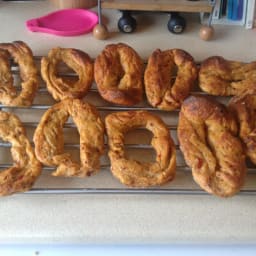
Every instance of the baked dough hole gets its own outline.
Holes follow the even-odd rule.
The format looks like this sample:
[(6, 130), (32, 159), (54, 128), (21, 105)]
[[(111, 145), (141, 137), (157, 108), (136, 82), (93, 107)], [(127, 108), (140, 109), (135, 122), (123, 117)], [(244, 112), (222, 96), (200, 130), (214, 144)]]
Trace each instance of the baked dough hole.
[[(11, 154), (11, 150), (10, 150), (12, 145), (10, 143), (10, 147), (8, 146), (1, 147), (0, 152), (0, 157), (2, 165), (1, 163), (0, 168), (0, 173), (6, 169), (6, 167), (4, 167), (5, 164), (10, 166), (14, 164), (13, 159)], [(0, 138), (0, 143), (7, 143), (1, 139)]]
[[(11, 74), (13, 81), (12, 86), (18, 91), (22, 90), (21, 89), (21, 87), (22, 79), (20, 73), (20, 68), (18, 63), (11, 57), (7, 60), (9, 60), (9, 64), (11, 69)], [(1, 79), (6, 81), (10, 78), (6, 76), (8, 75), (7, 74), (1, 74)], [(1, 89), (3, 89), (2, 87)]]
[(150, 143), (153, 137), (153, 133), (148, 130), (149, 129), (143, 128), (139, 128), (128, 131), (125, 135), (124, 148), (124, 150), (125, 158), (128, 159), (138, 161), (144, 163), (146, 163), (155, 162), (156, 156), (156, 152), (155, 150)]
[(62, 61), (60, 61), (56, 66), (56, 77), (62, 79), (62, 81), (66, 84), (68, 84), (72, 86), (79, 81), (79, 78), (75, 71), (64, 62)]
[[(70, 115), (65, 123), (63, 129), (64, 148), (64, 153), (68, 153), (75, 162), (80, 163), (80, 150), (79, 146), (80, 142), (80, 136), (76, 126), (74, 123), (73, 119)], [(65, 124), (72, 124), (75, 126), (73, 127), (65, 127)]]
[(125, 81), (122, 81), (125, 79), (124, 75), (125, 77), (125, 72), (124, 68), (120, 62), (119, 64), (118, 71), (115, 83), (114, 84), (114, 85), (118, 84), (118, 88), (120, 89), (124, 89), (126, 88), (126, 84)]
[(176, 78), (178, 74), (178, 67), (175, 65), (171, 68), (170, 73), (170, 84), (172, 87), (175, 82)]

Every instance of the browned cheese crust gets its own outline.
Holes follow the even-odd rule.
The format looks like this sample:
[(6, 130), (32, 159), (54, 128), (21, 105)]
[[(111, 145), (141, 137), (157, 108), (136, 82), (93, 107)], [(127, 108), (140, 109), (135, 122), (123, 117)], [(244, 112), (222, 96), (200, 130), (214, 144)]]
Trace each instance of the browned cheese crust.
[(205, 190), (210, 193), (223, 197), (231, 196), (238, 192), (243, 184), (246, 172), (245, 157), (244, 149), (238, 135), (238, 130), (236, 121), (231, 112), (228, 112), (227, 108), (223, 105), (205, 97), (191, 96), (184, 101), (181, 109), (177, 131), (181, 151), (183, 152), (186, 163), (191, 167), (194, 180)]
[(31, 189), (34, 183), (38, 177), (41, 173), (41, 166), (40, 162), (36, 158), (33, 149), (28, 139), (24, 128), (20, 120), (13, 114), (1, 111), (0, 112), (0, 137), (5, 141), (11, 143), (11, 153), (14, 163), (11, 167), (0, 172), (0, 195), (9, 195), (18, 192), (23, 192)]
[(225, 96), (240, 95), (247, 91), (254, 90), (256, 89), (256, 62), (246, 63), (239, 62), (235, 61), (231, 61), (227, 60), (222, 57), (218, 56), (214, 56), (209, 58), (202, 62), (199, 73), (199, 85), (202, 90), (212, 95)]
[(246, 147), (246, 153), (247, 155), (254, 164), (256, 164), (256, 94), (255, 92), (251, 94), (246, 94), (239, 96), (237, 96), (233, 97), (229, 103), (229, 109), (234, 112), (236, 116), (239, 123), (239, 135)]
[(197, 78), (198, 71), (195, 63), (191, 55), (184, 51), (180, 49), (174, 49), (162, 51), (158, 49), (156, 49), (149, 58), (147, 66), (145, 72), (144, 79), (146, 94), (149, 103), (154, 107), (164, 110), (171, 110), (176, 109), (180, 107), (184, 99), (188, 96), (194, 85)]
[[(37, 158), (44, 164), (50, 166), (57, 166), (56, 171), (52, 174), (55, 176), (62, 176), (71, 177), (69, 176), (85, 177), (95, 173), (100, 169), (100, 157), (103, 153), (104, 149), (104, 125), (95, 107), (78, 99), (66, 99), (54, 105), (45, 112), (36, 130), (34, 136), (35, 150)], [(77, 127), (80, 137), (80, 163), (73, 160), (70, 154), (64, 152), (64, 140), (63, 127), (70, 115)]]
[[(106, 117), (106, 126), (108, 138), (109, 150), (109, 155), (111, 163), (111, 170), (114, 176), (122, 183), (131, 187), (144, 187), (161, 185), (173, 179), (175, 175), (176, 165), (176, 153), (174, 144), (168, 129), (162, 120), (158, 117), (145, 111), (129, 111), (125, 112), (119, 112), (111, 114)], [(153, 137), (151, 143), (156, 152), (156, 161), (151, 163), (141, 162), (132, 159), (128, 159), (125, 155), (124, 148), (124, 137), (127, 131), (141, 127), (142, 127), (147, 129), (153, 133)]]
[[(38, 72), (33, 58), (33, 54), (31, 50), (28, 45), (21, 41), (15, 41), (12, 43), (0, 43), (0, 102), (6, 105), (11, 106), (30, 106), (34, 99), (38, 86)], [(14, 86), (14, 80), (12, 75), (10, 63), (9, 58), (13, 58), (14, 62), (18, 63), (20, 73), (21, 83), (21, 90), (19, 93)]]
[[(41, 63), (41, 71), (42, 77), (46, 83), (47, 88), (55, 100), (59, 101), (68, 98), (80, 98), (84, 97), (90, 88), (92, 84), (93, 80), (93, 62), (87, 53), (76, 49), (68, 48), (61, 48), (57, 47), (50, 50), (47, 57), (43, 57)], [(58, 65), (63, 62), (77, 74), (78, 80), (70, 77), (64, 76), (58, 74)]]
[(95, 61), (94, 70), (94, 77), (100, 94), (105, 100), (115, 104), (124, 105), (128, 106), (137, 104), (142, 100), (143, 94), (143, 75), (144, 69), (142, 60), (135, 50), (128, 46), (122, 43), (112, 44), (106, 46), (102, 53), (98, 55)]

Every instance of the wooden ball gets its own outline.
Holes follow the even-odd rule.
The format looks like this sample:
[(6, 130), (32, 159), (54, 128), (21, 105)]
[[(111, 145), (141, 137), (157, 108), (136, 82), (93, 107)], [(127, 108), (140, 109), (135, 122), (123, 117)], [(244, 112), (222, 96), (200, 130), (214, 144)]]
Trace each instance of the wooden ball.
[(206, 26), (202, 26), (200, 30), (199, 35), (201, 39), (207, 41), (211, 39), (212, 39), (212, 38), (214, 34), (214, 30), (212, 26), (208, 26), (204, 25)]
[(98, 24), (94, 27), (93, 31), (93, 35), (96, 39), (103, 40), (107, 38), (108, 36), (108, 32), (107, 28), (104, 25)]

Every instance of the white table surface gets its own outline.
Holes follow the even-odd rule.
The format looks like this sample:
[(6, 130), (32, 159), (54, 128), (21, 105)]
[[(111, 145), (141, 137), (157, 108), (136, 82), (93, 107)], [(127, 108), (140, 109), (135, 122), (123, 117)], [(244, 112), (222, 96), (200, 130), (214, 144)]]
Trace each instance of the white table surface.
[[(92, 243), (96, 244), (105, 243), (162, 243), (226, 243), (230, 244), (237, 243), (254, 243), (256, 238), (256, 196), (238, 196), (228, 199), (221, 199), (206, 195), (197, 196), (193, 195), (36, 195), (25, 195), (21, 194), (2, 198), (0, 204), (0, 243)], [(200, 41), (198, 34), (200, 25), (193, 15), (187, 15), (191, 19), (184, 34), (178, 35), (170, 34), (167, 30), (166, 25), (168, 18), (168, 14), (146, 14), (138, 15), (139, 26), (137, 32), (131, 35), (121, 34), (117, 31), (116, 24), (119, 15), (118, 11), (104, 11), (112, 36), (106, 41), (98, 41), (94, 39), (91, 33), (75, 37), (57, 37), (47, 34), (27, 32), (24, 24), (27, 19), (38, 17), (55, 9), (43, 0), (36, 3), (14, 3), (0, 2), (0, 22), (1, 26), (0, 41), (5, 42), (16, 40), (23, 40), (29, 44), (35, 55), (46, 55), (50, 48), (57, 46), (78, 48), (86, 51), (94, 58), (107, 43), (125, 42), (135, 48), (145, 60), (155, 48), (167, 49), (172, 48), (181, 48), (191, 53), (198, 62), (211, 55), (221, 55), (227, 58), (245, 61), (252, 61), (256, 56), (256, 30), (246, 30), (240, 27), (216, 26), (216, 32), (215, 39), (209, 42)]]
[(80, 256), (86, 255), (95, 256), (118, 256), (121, 254), (124, 256), (136, 255), (145, 256), (154, 256), (152, 255), (167, 256), (171, 255), (180, 256), (185, 256), (189, 255), (194, 256), (213, 256), (217, 255), (234, 256), (254, 256), (256, 252), (256, 246), (250, 245), (234, 245), (230, 246), (224, 245), (180, 245), (132, 245), (103, 245), (55, 245), (36, 245), (20, 245), (4, 246), (0, 248), (0, 254), (7, 256), (54, 256), (58, 255), (65, 256), (75, 255)]

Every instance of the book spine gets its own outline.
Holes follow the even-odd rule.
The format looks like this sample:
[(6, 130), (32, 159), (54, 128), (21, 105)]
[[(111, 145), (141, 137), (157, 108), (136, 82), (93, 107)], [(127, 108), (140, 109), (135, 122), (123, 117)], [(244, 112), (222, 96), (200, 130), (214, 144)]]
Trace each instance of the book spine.
[(222, 16), (226, 16), (227, 10), (227, 0), (222, 0)]
[(247, 2), (252, 1), (250, 0), (243, 0), (243, 15), (241, 20), (243, 24), (241, 25), (245, 26), (247, 13)]
[(234, 20), (238, 20), (238, 0), (233, 0), (232, 10), (231, 19)]
[(244, 0), (238, 0), (238, 10), (236, 11), (238, 11), (237, 15), (237, 19), (240, 20), (242, 20), (243, 16), (244, 2)]
[(255, 15), (254, 17), (255, 10), (256, 0), (248, 0), (247, 3), (247, 10), (246, 17), (245, 28), (248, 29), (252, 29), (253, 27), (254, 21)]
[(232, 19), (233, 5), (233, 0), (228, 0), (227, 3), (227, 19)]
[(221, 13), (221, 0), (216, 0), (215, 3), (214, 9), (213, 11), (213, 15), (212, 19), (220, 19)]

